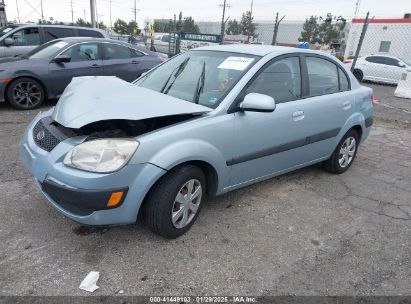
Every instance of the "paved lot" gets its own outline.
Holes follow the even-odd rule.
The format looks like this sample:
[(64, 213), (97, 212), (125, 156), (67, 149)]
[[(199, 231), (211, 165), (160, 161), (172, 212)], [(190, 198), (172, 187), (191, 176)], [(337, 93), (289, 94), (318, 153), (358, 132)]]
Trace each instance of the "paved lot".
[(234, 294), (265, 295), (277, 294), (318, 295), (411, 295), (411, 126), (403, 121), (411, 121), (410, 114), (399, 114), (403, 122), (399, 123), (386, 119), (377, 119), (369, 139), (361, 146), (356, 163), (343, 175), (332, 175), (315, 166), (236, 191), (208, 202), (198, 220), (189, 233), (176, 240), (167, 241), (156, 236), (139, 225), (115, 227), (106, 230), (85, 228), (65, 218), (48, 205), (32, 180), (18, 162), (17, 145), (24, 128), (37, 111), (19, 112), (0, 104), (0, 245), (0, 295), (86, 295), (77, 287), (90, 270), (100, 271), (101, 277), (95, 295), (111, 295), (123, 290), (124, 294), (143, 295), (163, 294), (168, 295), (230, 295)]

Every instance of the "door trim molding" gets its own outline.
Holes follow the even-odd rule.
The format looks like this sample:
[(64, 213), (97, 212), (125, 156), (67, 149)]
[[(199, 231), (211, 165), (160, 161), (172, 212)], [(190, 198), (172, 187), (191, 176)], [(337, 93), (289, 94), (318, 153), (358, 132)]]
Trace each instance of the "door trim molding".
[(284, 144), (277, 146), (275, 146), (255, 152), (236, 157), (226, 161), (226, 166), (232, 166), (241, 163), (272, 155), (305, 146), (314, 143), (335, 137), (337, 136), (341, 129), (342, 128), (333, 129), (323, 132), (319, 133), (303, 138)]

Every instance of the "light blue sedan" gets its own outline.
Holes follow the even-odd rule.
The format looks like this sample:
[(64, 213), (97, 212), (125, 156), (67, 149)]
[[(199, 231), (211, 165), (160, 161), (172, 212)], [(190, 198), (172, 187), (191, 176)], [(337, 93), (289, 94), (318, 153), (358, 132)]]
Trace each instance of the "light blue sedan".
[(153, 231), (167, 238), (175, 238), (186, 232), (195, 221), (206, 197), (218, 195), (288, 172), (317, 163), (324, 163), (324, 167), (334, 173), (343, 173), (353, 164), (359, 145), (368, 137), (372, 123), (372, 90), (360, 85), (352, 74), (336, 59), (323, 53), (308, 50), (257, 45), (229, 45), (199, 48), (177, 56), (153, 69), (131, 84), (114, 77), (76, 77), (66, 89), (55, 108), (37, 115), (27, 128), (19, 148), (21, 160), (37, 181), (44, 195), (56, 209), (73, 220), (88, 225), (106, 225), (135, 223), (139, 214)]

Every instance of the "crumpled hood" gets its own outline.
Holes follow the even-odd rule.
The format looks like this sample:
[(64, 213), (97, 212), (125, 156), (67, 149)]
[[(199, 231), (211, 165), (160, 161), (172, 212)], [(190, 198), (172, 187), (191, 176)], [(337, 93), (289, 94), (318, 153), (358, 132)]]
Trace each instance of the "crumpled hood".
[(209, 112), (211, 109), (201, 105), (196, 104), (176, 98), (148, 89), (136, 86), (113, 76), (88, 76), (73, 78), (72, 82), (67, 86), (53, 112), (52, 118), (60, 124), (66, 127), (78, 129), (85, 125), (98, 121), (115, 119), (134, 120), (138, 120), (150, 118), (184, 114), (192, 114)]

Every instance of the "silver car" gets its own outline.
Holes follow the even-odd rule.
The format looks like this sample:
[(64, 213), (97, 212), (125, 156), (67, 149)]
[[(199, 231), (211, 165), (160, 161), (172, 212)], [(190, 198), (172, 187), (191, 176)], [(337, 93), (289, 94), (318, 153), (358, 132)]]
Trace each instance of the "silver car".
[(372, 90), (360, 85), (353, 75), (338, 61), (323, 53), (300, 49), (255, 45), (228, 45), (199, 48), (179, 55), (153, 69), (131, 84), (114, 77), (76, 77), (66, 89), (55, 108), (37, 115), (27, 128), (19, 148), (21, 160), (37, 181), (44, 195), (54, 207), (69, 218), (87, 225), (106, 225), (134, 223), (140, 214), (153, 231), (167, 238), (175, 238), (186, 232), (195, 221), (206, 197), (218, 195), (288, 172), (317, 163), (323, 163), (325, 168), (334, 173), (344, 173), (352, 164), (360, 144), (368, 137), (372, 123)]

